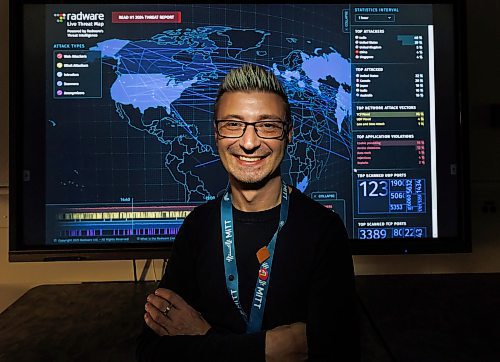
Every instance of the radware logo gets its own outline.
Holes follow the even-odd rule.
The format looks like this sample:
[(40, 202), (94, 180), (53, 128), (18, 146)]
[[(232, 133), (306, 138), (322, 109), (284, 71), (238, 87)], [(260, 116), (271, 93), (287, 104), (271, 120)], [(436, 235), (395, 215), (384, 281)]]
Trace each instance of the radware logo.
[(63, 23), (66, 19), (66, 14), (64, 13), (58, 13), (54, 14), (55, 19), (56, 17), (56, 22), (59, 23)]
[(62, 23), (66, 20), (71, 21), (104, 21), (105, 15), (102, 13), (86, 13), (80, 12), (78, 13), (59, 13), (53, 14), (56, 19), (57, 24), (58, 23)]

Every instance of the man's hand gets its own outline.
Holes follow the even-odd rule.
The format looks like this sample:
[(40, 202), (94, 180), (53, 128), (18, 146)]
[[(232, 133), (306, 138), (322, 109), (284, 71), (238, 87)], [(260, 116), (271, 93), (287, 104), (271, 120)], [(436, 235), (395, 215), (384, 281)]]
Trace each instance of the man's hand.
[(298, 361), (306, 361), (308, 356), (308, 351), (306, 333), (306, 323), (298, 322), (288, 325), (280, 326), (266, 332), (265, 349), (266, 362), (285, 361), (293, 362)]
[(146, 312), (144, 318), (147, 325), (156, 333), (161, 336), (168, 335), (172, 336), (177, 335), (205, 335), (211, 326), (205, 319), (180, 296), (171, 290), (161, 288), (156, 290), (154, 294), (148, 295), (145, 307)]

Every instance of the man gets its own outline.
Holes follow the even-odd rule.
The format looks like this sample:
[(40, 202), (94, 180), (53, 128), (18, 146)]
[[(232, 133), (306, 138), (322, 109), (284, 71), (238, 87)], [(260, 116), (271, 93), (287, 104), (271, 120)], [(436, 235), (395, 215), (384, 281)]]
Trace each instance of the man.
[(281, 84), (274, 75), (257, 66), (245, 65), (230, 72), (220, 86), (215, 105), (215, 137), (221, 161), (228, 173), (230, 186), (225, 195), (194, 209), (185, 220), (175, 241), (164, 277), (155, 293), (148, 296), (145, 308), (145, 327), (139, 338), (137, 356), (139, 360), (194, 361), (351, 361), (359, 359), (359, 348), (352, 258), (348, 246), (346, 230), (338, 215), (310, 199), (295, 188), (284, 184), (280, 174), (280, 167), (287, 146), (292, 140), (293, 130), (289, 103)]

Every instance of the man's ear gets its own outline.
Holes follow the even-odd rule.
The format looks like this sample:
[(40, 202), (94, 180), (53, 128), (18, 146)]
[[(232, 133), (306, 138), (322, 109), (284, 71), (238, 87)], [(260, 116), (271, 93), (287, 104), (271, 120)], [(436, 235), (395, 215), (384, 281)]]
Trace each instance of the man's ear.
[(216, 126), (215, 122), (212, 123), (213, 127), (213, 132), (215, 143), (216, 147), (218, 143), (218, 135), (216, 130)]
[(287, 145), (292, 143), (293, 137), (293, 125), (291, 125), (288, 131), (287, 136)]

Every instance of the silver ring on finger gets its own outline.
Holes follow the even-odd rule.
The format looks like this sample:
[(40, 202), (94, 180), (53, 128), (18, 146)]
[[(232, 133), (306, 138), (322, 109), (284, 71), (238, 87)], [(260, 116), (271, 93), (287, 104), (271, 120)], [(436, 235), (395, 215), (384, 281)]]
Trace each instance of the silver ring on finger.
[(170, 310), (171, 310), (171, 306), (167, 306), (163, 312), (162, 310), (162, 314), (165, 316), (167, 316)]
[(174, 304), (169, 301), (168, 302), (169, 302), (169, 305), (166, 306), (164, 311), (161, 313), (165, 316), (167, 316), (171, 309), (172, 309), (173, 305)]

